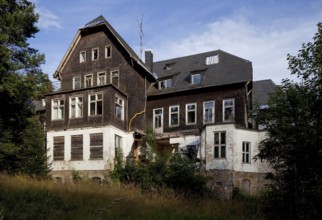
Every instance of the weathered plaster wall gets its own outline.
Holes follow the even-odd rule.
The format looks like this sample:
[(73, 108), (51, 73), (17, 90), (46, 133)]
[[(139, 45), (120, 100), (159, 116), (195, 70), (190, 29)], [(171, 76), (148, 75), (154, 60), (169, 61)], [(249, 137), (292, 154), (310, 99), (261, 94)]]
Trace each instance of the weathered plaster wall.
[[(132, 146), (134, 141), (133, 134), (125, 132), (116, 128), (112, 126), (106, 126), (108, 127), (92, 128), (56, 131), (51, 131), (47, 132), (47, 147), (48, 163), (50, 164), (50, 168), (55, 171), (72, 170), (109, 170), (114, 168), (115, 148), (115, 135), (122, 136), (122, 142), (123, 154), (125, 157), (131, 154)], [(95, 133), (103, 133), (103, 160), (90, 160), (90, 147), (89, 140), (90, 134)], [(71, 159), (71, 135), (83, 135), (83, 160), (73, 161)], [(53, 161), (53, 136), (64, 136), (65, 145), (64, 152), (64, 161)]]

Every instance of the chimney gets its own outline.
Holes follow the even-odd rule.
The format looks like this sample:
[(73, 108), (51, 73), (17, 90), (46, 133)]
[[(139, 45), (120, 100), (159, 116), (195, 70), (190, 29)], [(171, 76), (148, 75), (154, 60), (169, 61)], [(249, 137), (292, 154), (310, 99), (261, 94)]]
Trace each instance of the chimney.
[(151, 50), (146, 50), (145, 53), (145, 63), (147, 67), (150, 71), (152, 74), (153, 70), (153, 54)]

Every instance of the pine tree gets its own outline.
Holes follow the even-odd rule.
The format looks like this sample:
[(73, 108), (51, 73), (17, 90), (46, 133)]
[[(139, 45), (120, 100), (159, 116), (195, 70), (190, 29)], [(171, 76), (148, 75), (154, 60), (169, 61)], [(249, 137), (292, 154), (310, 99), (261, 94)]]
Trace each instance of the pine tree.
[[(35, 24), (38, 20), (38, 15), (34, 12), (35, 6), (31, 3), (25, 0), (0, 0), (0, 98), (1, 102), (0, 115), (0, 171), (12, 173), (21, 172), (25, 172), (31, 174), (37, 174), (42, 172), (36, 171), (39, 168), (29, 168), (34, 170), (27, 170), (24, 162), (26, 158), (22, 157), (22, 153), (28, 152), (42, 152), (44, 147), (44, 142), (40, 147), (33, 139), (41, 133), (43, 135), (43, 128), (38, 126), (36, 131), (32, 126), (35, 125), (32, 119), (33, 115), (32, 100), (39, 99), (44, 93), (49, 92), (51, 88), (48, 76), (41, 71), (40, 65), (44, 63), (44, 55), (29, 46), (28, 39), (34, 36), (39, 31)], [(42, 167), (46, 160), (38, 161), (40, 167)], [(33, 128), (33, 135), (27, 131)], [(28, 143), (26, 136), (31, 139)]]

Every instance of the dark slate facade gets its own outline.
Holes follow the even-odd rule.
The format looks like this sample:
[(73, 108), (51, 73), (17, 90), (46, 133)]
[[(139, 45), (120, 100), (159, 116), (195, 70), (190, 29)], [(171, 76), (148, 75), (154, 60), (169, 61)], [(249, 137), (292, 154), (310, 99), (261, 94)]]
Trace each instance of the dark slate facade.
[[(155, 79), (145, 65), (128, 45), (104, 18), (103, 16), (99, 16), (79, 30), (53, 77), (60, 79), (61, 83), (61, 89), (57, 92), (47, 95), (46, 100), (47, 106), (46, 110), (47, 114), (46, 119), (47, 131), (51, 130), (112, 125), (125, 131), (137, 129), (141, 130), (145, 130), (145, 118), (143, 114), (135, 116), (137, 113), (145, 110), (146, 94), (145, 90)], [(89, 99), (91, 94), (102, 94), (102, 113), (95, 115), (90, 115), (90, 103)], [(70, 102), (72, 97), (81, 97), (82, 105), (82, 117), (71, 118)], [(54, 100), (63, 100), (64, 106), (63, 113), (63, 117), (53, 121), (52, 115), (57, 113), (52, 112)], [(115, 102), (116, 97), (120, 98), (124, 113), (121, 120), (115, 117), (116, 113)], [(99, 74), (105, 74), (104, 82), (100, 84)]]
[[(154, 124), (154, 117), (153, 110), (163, 108), (163, 133), (167, 133), (191, 131), (197, 134), (203, 126), (213, 124), (234, 123), (237, 127), (244, 128), (248, 128), (248, 114), (251, 109), (252, 77), (252, 66), (250, 61), (243, 59), (220, 50), (217, 50), (204, 53), (156, 62), (153, 63), (153, 72), (157, 77), (158, 82), (148, 90), (147, 115), (147, 127), (153, 128)], [(204, 115), (204, 108), (203, 103), (209, 101), (214, 101), (214, 119), (212, 123), (206, 123), (203, 121)], [(234, 120), (224, 121), (224, 109), (223, 102), (228, 99), (234, 99)], [(190, 103), (195, 103), (197, 119), (193, 125), (187, 125), (186, 121), (187, 113), (186, 105)], [(179, 126), (169, 126), (169, 106), (179, 106)], [(196, 73), (198, 75), (195, 83), (193, 78)]]

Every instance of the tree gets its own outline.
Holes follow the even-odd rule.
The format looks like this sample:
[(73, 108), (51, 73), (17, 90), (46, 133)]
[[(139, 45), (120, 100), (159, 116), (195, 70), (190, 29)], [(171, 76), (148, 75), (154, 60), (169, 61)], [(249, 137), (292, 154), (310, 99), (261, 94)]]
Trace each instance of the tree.
[[(1, 102), (0, 115), (0, 170), (11, 173), (20, 172), (26, 172), (30, 174), (42, 173), (36, 170), (40, 167), (35, 168), (34, 171), (25, 169), (26, 162), (26, 158), (22, 156), (22, 153), (27, 156), (26, 152), (43, 152), (44, 146), (43, 142), (37, 143), (33, 140), (41, 134), (44, 135), (42, 126), (32, 127), (36, 125), (33, 119), (33, 112), (31, 101), (40, 98), (51, 89), (50, 82), (47, 75), (42, 72), (40, 66), (44, 61), (44, 55), (39, 53), (37, 50), (29, 46), (28, 39), (35, 36), (39, 29), (35, 25), (38, 19), (38, 15), (34, 11), (35, 6), (31, 3), (25, 0), (0, 0), (0, 98)], [(41, 168), (46, 161), (41, 159), (38, 164)], [(29, 133), (29, 129), (33, 129), (33, 133)], [(27, 136), (30, 140), (26, 140)]]
[(296, 74), (300, 82), (294, 82), (287, 79), (283, 81), (281, 86), (270, 98), (269, 108), (259, 114), (259, 121), (265, 124), (269, 133), (269, 137), (260, 144), (260, 152), (257, 156), (257, 158), (268, 160), (272, 166), (273, 170), (269, 177), (272, 181), (272, 189), (269, 199), (271, 209), (269, 211), (272, 218), (287, 219), (321, 219), (322, 195), (322, 129), (321, 122), (322, 98), (322, 23), (318, 23), (318, 31), (315, 35), (312, 42), (303, 45), (297, 56), (288, 55), (289, 68), (292, 74)]

